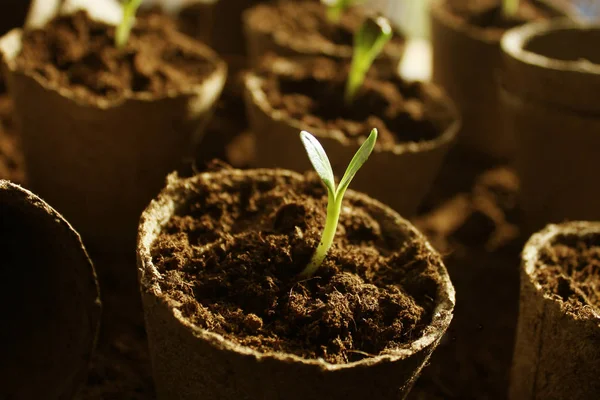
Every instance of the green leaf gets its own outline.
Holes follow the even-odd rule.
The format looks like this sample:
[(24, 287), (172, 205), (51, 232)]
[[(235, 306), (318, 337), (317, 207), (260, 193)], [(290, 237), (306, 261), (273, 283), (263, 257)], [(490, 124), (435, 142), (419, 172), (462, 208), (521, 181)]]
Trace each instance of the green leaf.
[(337, 0), (327, 7), (327, 16), (330, 22), (338, 23), (341, 17), (341, 16), (346, 9), (353, 3), (353, 0)]
[(343, 177), (338, 186), (335, 197), (337, 199), (342, 197), (354, 177), (358, 171), (367, 160), (372, 152), (374, 148), (377, 139), (378, 133), (377, 129), (374, 128), (367, 139), (363, 143), (350, 162)]
[(320, 177), (329, 191), (333, 194), (336, 192), (335, 187), (334, 176), (330, 162), (322, 146), (314, 136), (308, 132), (302, 130), (300, 137), (305, 148), (310, 161), (317, 173)]
[(345, 100), (347, 104), (351, 104), (358, 90), (362, 85), (367, 72), (376, 58), (381, 53), (386, 43), (393, 37), (393, 30), (387, 18), (379, 16), (374, 18), (370, 17), (366, 19), (354, 36), (354, 51), (348, 80), (346, 85)]
[(142, 0), (125, 0), (123, 4), (123, 17), (120, 24), (117, 27), (115, 34), (115, 44), (117, 48), (123, 48), (127, 42), (129, 38), (131, 30), (135, 21), (135, 15), (138, 9), (142, 2)]
[(505, 16), (510, 17), (514, 17), (517, 13), (519, 9), (519, 5), (520, 1), (518, 0), (502, 0), (502, 11)]

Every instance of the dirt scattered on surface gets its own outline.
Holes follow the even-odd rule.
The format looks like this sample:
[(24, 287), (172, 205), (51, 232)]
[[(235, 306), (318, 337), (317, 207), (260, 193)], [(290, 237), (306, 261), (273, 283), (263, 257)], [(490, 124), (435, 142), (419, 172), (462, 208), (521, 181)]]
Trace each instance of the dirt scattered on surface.
[[(255, 6), (250, 13), (251, 26), (263, 32), (274, 36), (276, 34), (281, 43), (289, 43), (299, 50), (309, 51), (317, 48), (330, 47), (334, 45), (347, 47), (349, 53), (353, 45), (353, 35), (359, 28), (368, 13), (363, 7), (351, 7), (343, 13), (338, 23), (331, 23), (327, 17), (326, 5), (318, 1), (280, 1)], [(402, 33), (395, 28), (393, 37), (385, 46), (384, 53), (393, 54), (400, 54), (403, 50), (405, 39)]]
[(43, 29), (24, 31), (22, 50), (15, 60), (19, 68), (56, 86), (71, 89), (77, 97), (92, 101), (98, 98), (117, 99), (141, 93), (149, 93), (160, 97), (172, 92), (184, 91), (207, 78), (216, 67), (198, 51), (196, 42), (184, 36), (175, 39), (175, 26), (164, 14), (152, 13), (141, 15), (132, 30), (131, 36), (123, 49), (117, 49), (114, 43), (115, 27), (92, 20), (82, 11), (71, 15), (57, 17)]
[(586, 306), (595, 308), (596, 312), (600, 312), (600, 235), (591, 235), (583, 237), (577, 235), (563, 235), (554, 240), (551, 244), (541, 249), (539, 259), (536, 265), (535, 277), (548, 294), (564, 302), (569, 311), (577, 314)]
[(344, 93), (349, 67), (346, 63), (339, 63), (327, 58), (317, 58), (301, 62), (283, 61), (290, 65), (275, 71), (270, 66), (272, 59), (267, 59), (259, 74), (265, 78), (263, 87), (270, 105), (273, 109), (278, 110), (312, 128), (341, 130), (348, 138), (366, 137), (374, 127), (379, 131), (378, 146), (386, 148), (402, 142), (415, 142), (431, 140), (440, 136), (453, 118), (450, 111), (428, 95), (429, 85), (417, 82), (407, 82), (395, 76), (385, 76), (373, 68), (351, 105), (347, 105), (344, 100)]
[(418, 338), (431, 319), (440, 282), (435, 267), (441, 261), (418, 240), (399, 237), (386, 230), (370, 214), (367, 206), (358, 200), (345, 203), (335, 244), (323, 265), (312, 279), (299, 280), (298, 274), (307, 264), (318, 242), (325, 218), (326, 193), (316, 175), (309, 175), (309, 181), (301, 183), (286, 177), (254, 181), (228, 177), (199, 185), (196, 196), (168, 225), (153, 247), (152, 252), (155, 264), (164, 277), (161, 289), (178, 302), (183, 315), (200, 327), (219, 333), (232, 340), (260, 351), (281, 351), (312, 359), (320, 357), (331, 363), (345, 363), (393, 351)]

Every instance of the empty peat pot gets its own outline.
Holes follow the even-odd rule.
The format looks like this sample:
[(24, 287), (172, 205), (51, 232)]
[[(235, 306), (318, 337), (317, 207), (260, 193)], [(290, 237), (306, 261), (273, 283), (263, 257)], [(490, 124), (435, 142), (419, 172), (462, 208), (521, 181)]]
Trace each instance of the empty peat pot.
[(538, 4), (534, 5), (529, 1), (521, 1), (520, 10), (515, 19), (506, 19), (502, 14), (500, 0), (493, 2), (460, 2), (448, 0), (432, 0), (430, 7), (431, 35), (433, 64), (432, 81), (444, 88), (456, 103), (462, 117), (462, 127), (459, 135), (458, 146), (471, 153), (495, 160), (509, 159), (513, 157), (515, 145), (513, 136), (502, 130), (502, 115), (498, 112), (499, 106), (497, 83), (497, 75), (502, 65), (502, 57), (500, 47), (500, 40), (506, 29), (537, 19), (552, 15), (551, 11)]
[[(327, 5), (319, 1), (282, 1), (259, 4), (245, 11), (243, 15), (243, 25), (245, 34), (247, 51), (252, 65), (258, 65), (262, 57), (270, 52), (282, 56), (325, 56), (336, 59), (350, 62), (353, 52), (353, 37), (368, 14), (368, 10), (359, 6), (354, 6), (347, 9), (342, 15), (339, 22), (335, 23), (328, 20), (327, 13)], [(394, 34), (391, 40), (387, 43), (382, 52), (375, 61), (378, 67), (390, 73), (396, 72), (405, 48), (405, 39), (401, 32), (394, 30)]]
[(526, 245), (522, 254), (520, 307), (518, 326), (511, 377), (510, 400), (531, 399), (567, 399), (580, 400), (597, 398), (600, 391), (600, 382), (597, 378), (600, 363), (600, 223), (584, 222), (570, 222), (557, 225), (549, 225), (540, 232), (533, 235)]
[(22, 400), (37, 399), (59, 400), (73, 398), (78, 389), (85, 381), (89, 364), (96, 341), (100, 319), (101, 307), (94, 269), (79, 236), (64, 218), (36, 195), (8, 181), (0, 180), (0, 253), (2, 257), (0, 264), (0, 275), (2, 286), (0, 293), (0, 318), (2, 322), (0, 332), (1, 353), (0, 360), (0, 399)]
[(600, 220), (600, 208), (596, 199), (600, 198), (600, 188), (597, 184), (596, 169), (600, 144), (600, 53), (597, 48), (600, 41), (600, 26), (577, 25), (564, 20), (531, 24), (509, 31), (503, 39), (504, 67), (502, 72), (503, 94), (502, 99), (507, 131), (516, 136), (517, 142), (515, 162), (521, 185), (519, 200), (528, 229), (533, 232), (549, 223), (558, 223), (567, 220)]
[(303, 129), (316, 136), (328, 153), (334, 172), (341, 174), (373, 127), (379, 130), (378, 142), (369, 159), (353, 182), (353, 187), (384, 203), (406, 217), (414, 214), (437, 174), (447, 152), (456, 136), (460, 123), (452, 103), (438, 87), (424, 83), (402, 81), (397, 75), (388, 75), (374, 68), (351, 106), (344, 103), (344, 89), (349, 64), (324, 58), (294, 58), (268, 57), (262, 66), (246, 76), (246, 104), (250, 127), (256, 138), (256, 167), (278, 167), (301, 172), (312, 169), (298, 136)]
[(301, 278), (297, 275), (307, 265), (319, 240), (325, 217), (327, 193), (315, 173), (303, 176), (287, 170), (222, 170), (185, 179), (170, 175), (167, 186), (142, 214), (138, 240), (138, 260), (140, 284), (158, 399), (330, 399), (403, 399), (406, 395), (451, 321), (455, 293), (440, 256), (414, 227), (389, 208), (366, 196), (349, 190), (346, 194), (335, 241), (324, 262), (313, 277)]
[(189, 37), (140, 17), (124, 50), (114, 48), (114, 27), (91, 20), (82, 12), (57, 18), (40, 30), (13, 30), (0, 40), (0, 45), (9, 92), (14, 101), (16, 117), (19, 123), (29, 185), (37, 193), (49, 202), (73, 224), (90, 247), (101, 247), (105, 251), (121, 251), (135, 246), (136, 229), (139, 216), (147, 204), (161, 189), (166, 175), (178, 166), (184, 157), (193, 156), (193, 146), (198, 140), (222, 89), (226, 75), (226, 66), (212, 50)]

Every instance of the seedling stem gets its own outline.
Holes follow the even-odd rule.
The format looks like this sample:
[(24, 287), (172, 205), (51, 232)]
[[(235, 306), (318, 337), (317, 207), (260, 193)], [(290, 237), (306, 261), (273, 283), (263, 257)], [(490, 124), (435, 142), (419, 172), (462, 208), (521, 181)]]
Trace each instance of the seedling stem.
[(115, 35), (115, 44), (117, 48), (122, 49), (126, 44), (129, 38), (131, 30), (135, 21), (135, 17), (137, 10), (141, 4), (143, 0), (125, 0), (123, 3), (123, 17), (120, 24), (117, 27)]
[(327, 16), (330, 22), (334, 23), (338, 23), (343, 13), (355, 0), (335, 0), (328, 2), (327, 11)]
[(328, 192), (328, 200), (326, 221), (319, 244), (309, 263), (306, 267), (299, 275), (304, 278), (311, 277), (316, 272), (324, 260), (333, 242), (335, 235), (341, 211), (343, 197), (350, 183), (357, 172), (367, 160), (375, 145), (378, 133), (377, 129), (373, 129), (368, 137), (360, 147), (350, 162), (339, 184), (336, 189), (333, 171), (329, 160), (323, 148), (316, 138), (305, 130), (300, 133), (300, 137), (307, 152), (309, 159), (317, 173), (323, 182)]
[(393, 32), (389, 22), (385, 17), (379, 16), (374, 18), (367, 18), (354, 36), (354, 50), (348, 79), (346, 85), (344, 98), (346, 105), (351, 105), (358, 91), (362, 85), (366, 75), (373, 62), (383, 49), (386, 43), (392, 38)]

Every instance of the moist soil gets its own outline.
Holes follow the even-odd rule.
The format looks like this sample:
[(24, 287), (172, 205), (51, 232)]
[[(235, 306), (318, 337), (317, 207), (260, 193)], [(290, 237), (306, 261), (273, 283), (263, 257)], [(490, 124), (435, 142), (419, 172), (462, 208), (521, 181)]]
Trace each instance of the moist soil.
[(485, 29), (499, 29), (504, 30), (519, 26), (531, 21), (541, 19), (545, 19), (557, 14), (556, 11), (549, 9), (538, 2), (534, 2), (526, 0), (521, 0), (518, 11), (515, 16), (506, 16), (502, 11), (501, 0), (473, 0), (471, 1), (450, 3), (454, 13), (470, 25)]
[(197, 326), (223, 335), (233, 341), (262, 352), (285, 352), (309, 359), (321, 358), (333, 364), (341, 364), (391, 352), (420, 337), (432, 318), (437, 290), (442, 283), (436, 271), (436, 260), (421, 241), (391, 235), (370, 215), (368, 207), (359, 200), (347, 200), (340, 221), (339, 235), (325, 262), (311, 279), (301, 279), (297, 276), (307, 264), (317, 245), (325, 220), (327, 194), (316, 175), (308, 174), (306, 182), (298, 182), (285, 177), (260, 181), (236, 178), (201, 184), (197, 189), (198, 194), (170, 220), (152, 248), (153, 261), (165, 278), (160, 287), (166, 295), (176, 300), (183, 315)]
[(443, 133), (441, 128), (451, 116), (440, 114), (439, 108), (429, 104), (426, 100), (426, 90), (424, 84), (417, 82), (407, 82), (395, 76), (385, 76), (373, 68), (351, 105), (347, 105), (344, 100), (344, 93), (349, 67), (346, 63), (339, 63), (327, 58), (315, 58), (294, 65), (293, 72), (284, 74), (272, 71), (268, 66), (270, 59), (266, 60), (265, 66), (258, 72), (266, 79), (263, 88), (270, 106), (293, 119), (301, 121), (308, 126), (323, 129), (337, 129), (350, 138), (360, 138), (368, 135), (373, 128), (377, 128), (379, 133), (377, 146), (388, 148), (402, 142), (417, 142), (435, 139)]
[[(272, 35), (276, 32), (278, 38), (297, 46), (298, 50), (305, 49), (313, 49), (321, 47), (329, 47), (333, 45), (353, 47), (353, 36), (364, 20), (366, 15), (365, 10), (360, 7), (352, 7), (342, 14), (339, 23), (333, 23), (328, 20), (326, 13), (326, 6), (318, 1), (280, 1), (267, 4), (256, 5), (252, 15), (253, 21), (252, 26)], [(386, 45), (383, 51), (391, 54), (399, 54), (404, 46), (405, 38), (401, 32), (395, 29), (392, 39)]]
[(558, 237), (554, 242), (541, 249), (539, 259), (535, 266), (535, 272), (534, 277), (545, 290), (547, 294), (563, 302), (567, 310), (575, 314), (581, 314), (583, 307), (591, 307), (598, 313), (600, 309), (600, 235), (591, 235), (583, 237), (576, 235), (564, 235)]
[(25, 178), (23, 157), (20, 148), (17, 129), (13, 115), (13, 109), (12, 102), (8, 96), (4, 94), (0, 94), (0, 179), (6, 179), (16, 183), (23, 183)]
[(114, 43), (115, 27), (92, 20), (82, 11), (71, 15), (58, 17), (43, 28), (24, 32), (22, 49), (16, 60), (18, 68), (38, 77), (52, 85), (69, 89), (79, 98), (93, 102), (99, 98), (117, 99), (146, 93), (159, 97), (185, 90), (207, 78), (214, 70), (215, 66), (198, 53), (192, 41), (172, 40), (176, 32), (174, 22), (164, 15), (153, 12), (142, 14), (135, 24), (127, 44), (121, 49), (116, 48)]

